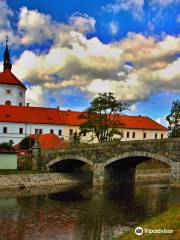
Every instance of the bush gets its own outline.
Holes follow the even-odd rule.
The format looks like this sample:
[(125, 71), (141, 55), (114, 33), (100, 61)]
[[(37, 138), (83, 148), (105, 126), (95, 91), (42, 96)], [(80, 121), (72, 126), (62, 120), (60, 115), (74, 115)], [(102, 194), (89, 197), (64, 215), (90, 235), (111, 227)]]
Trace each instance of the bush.
[(12, 146), (11, 144), (7, 142), (4, 142), (0, 144), (0, 149), (5, 150), (11, 150)]

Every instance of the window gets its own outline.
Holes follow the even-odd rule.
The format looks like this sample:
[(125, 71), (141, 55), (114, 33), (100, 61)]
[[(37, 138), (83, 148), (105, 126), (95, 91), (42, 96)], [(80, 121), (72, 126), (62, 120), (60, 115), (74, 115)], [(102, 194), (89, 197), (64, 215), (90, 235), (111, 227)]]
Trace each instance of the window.
[(21, 97), (23, 96), (23, 92), (21, 90), (19, 93), (20, 98)]
[(6, 89), (6, 94), (11, 94), (11, 89)]
[(22, 103), (20, 101), (19, 106), (22, 106)]
[(35, 134), (42, 134), (43, 133), (43, 129), (35, 129)]
[(154, 136), (155, 138), (156, 140), (157, 138), (157, 134), (156, 132)]
[(161, 139), (163, 139), (163, 134), (161, 134)]
[(129, 138), (129, 132), (127, 132), (127, 138)]
[(135, 138), (135, 132), (132, 133), (132, 138)]
[(19, 134), (23, 134), (23, 128), (19, 128)]
[(63, 135), (62, 134), (62, 130), (59, 130), (58, 133), (59, 136)]
[(73, 135), (73, 129), (70, 129), (69, 132), (70, 135)]
[(5, 103), (5, 105), (11, 105), (11, 101), (7, 100)]
[(7, 133), (7, 127), (3, 127), (3, 133)]
[(38, 129), (35, 129), (35, 134), (38, 134)]
[(145, 140), (146, 136), (146, 132), (144, 132), (143, 137)]
[(50, 133), (54, 133), (54, 130), (52, 129), (50, 129)]

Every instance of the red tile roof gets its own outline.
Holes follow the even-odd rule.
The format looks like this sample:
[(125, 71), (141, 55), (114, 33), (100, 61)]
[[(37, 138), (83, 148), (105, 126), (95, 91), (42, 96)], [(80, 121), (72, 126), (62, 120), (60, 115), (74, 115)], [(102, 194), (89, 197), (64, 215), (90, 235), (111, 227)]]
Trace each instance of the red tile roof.
[(81, 113), (82, 115), (82, 112), (70, 111), (72, 110), (62, 111), (61, 109), (61, 114), (63, 118), (66, 125), (77, 126), (78, 126), (85, 121), (84, 119), (80, 119), (79, 116)]
[(48, 134), (42, 134), (36, 135), (34, 134), (30, 136), (34, 139), (37, 138), (38, 138), (38, 142), (39, 142), (41, 148), (48, 149), (65, 147), (67, 145), (64, 141), (64, 139), (60, 138), (56, 135), (54, 133), (50, 133)]
[(25, 85), (10, 71), (12, 70), (7, 69), (5, 70), (4, 71), (0, 73), (0, 84), (16, 85), (17, 85), (25, 89), (26, 89)]
[(40, 107), (20, 106), (4, 105), (0, 105), (0, 122), (10, 122), (23, 123), (42, 124), (58, 124), (56, 125), (64, 124), (63, 120), (60, 113), (59, 109), (48, 108)]
[[(161, 125), (155, 121), (150, 118), (146, 116), (135, 116), (119, 115), (119, 120), (121, 124), (122, 122), (121, 128), (138, 129), (142, 129), (159, 130), (168, 130), (167, 128)], [(84, 119), (79, 119), (79, 114), (80, 116), (81, 112), (69, 111), (69, 110), (67, 111), (61, 111), (62, 116), (64, 120), (67, 125), (75, 126), (79, 126), (80, 124), (84, 122)]]
[[(68, 146), (68, 143), (65, 142), (63, 138), (59, 138), (58, 136), (53, 133), (49, 133), (47, 134), (41, 134), (37, 135), (33, 134), (31, 135), (31, 139), (38, 139), (39, 144), (41, 148), (46, 149), (64, 148), (64, 147)], [(17, 144), (16, 144), (15, 148), (16, 150), (20, 150), (20, 142)]]
[[(83, 119), (79, 119), (79, 114), (80, 116), (81, 112), (69, 111), (63, 111), (58, 109), (38, 107), (24, 106), (18, 106), (0, 105), (0, 122), (8, 122), (27, 123), (38, 124), (36, 123), (43, 124), (54, 124), (61, 125), (78, 126), (86, 120)], [(162, 130), (166, 130), (168, 129), (146, 116), (135, 116), (119, 115), (119, 120), (122, 124), (121, 128), (138, 129)]]

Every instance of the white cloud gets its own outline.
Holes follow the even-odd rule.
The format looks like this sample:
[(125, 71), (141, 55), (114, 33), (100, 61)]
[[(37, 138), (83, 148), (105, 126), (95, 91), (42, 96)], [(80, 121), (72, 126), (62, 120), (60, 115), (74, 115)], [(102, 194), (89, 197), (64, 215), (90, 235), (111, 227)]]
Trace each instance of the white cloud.
[(82, 33), (94, 32), (95, 31), (95, 27), (96, 21), (93, 17), (90, 17), (86, 14), (76, 13), (71, 16), (70, 15), (69, 21), (69, 25), (73, 27), (71, 28), (75, 31)]
[(31, 104), (33, 106), (44, 106), (45, 104), (45, 100), (43, 90), (41, 86), (31, 86), (33, 87), (28, 87), (26, 93), (26, 102)]
[(25, 44), (30, 44), (36, 42), (41, 42), (44, 40), (50, 39), (53, 38), (53, 25), (51, 29), (52, 21), (51, 16), (40, 13), (36, 10), (28, 10), (27, 7), (22, 7), (20, 10), (19, 20), (18, 24), (18, 28), (21, 34), (22, 38), (22, 43)]
[(9, 17), (13, 15), (13, 12), (12, 11), (8, 6), (6, 2), (6, 1), (1, 0), (0, 3), (0, 13), (1, 11), (0, 18), (0, 28), (10, 28), (10, 24)]
[(86, 14), (84, 14), (76, 13), (69, 17), (68, 23), (66, 24), (60, 22), (56, 22), (52, 20), (51, 16), (46, 14), (41, 13), (37, 10), (30, 10), (26, 7), (22, 7), (20, 10), (19, 20), (18, 25), (18, 29), (20, 34), (22, 38), (22, 43), (25, 44), (41, 43), (50, 39), (58, 43), (65, 44), (65, 46), (69, 38), (69, 33), (72, 31), (76, 31), (81, 33), (84, 34), (95, 31), (95, 24), (96, 22), (94, 18), (90, 17)]
[(116, 0), (114, 4), (109, 4), (105, 7), (103, 8), (106, 10), (111, 11), (115, 13), (117, 13), (121, 11), (126, 11), (131, 12), (131, 13), (134, 17), (135, 18), (139, 20), (142, 19), (143, 15), (144, 0)]
[(119, 30), (119, 26), (117, 22), (112, 21), (111, 23), (110, 21), (109, 28), (110, 32), (112, 35), (116, 35), (117, 34)]

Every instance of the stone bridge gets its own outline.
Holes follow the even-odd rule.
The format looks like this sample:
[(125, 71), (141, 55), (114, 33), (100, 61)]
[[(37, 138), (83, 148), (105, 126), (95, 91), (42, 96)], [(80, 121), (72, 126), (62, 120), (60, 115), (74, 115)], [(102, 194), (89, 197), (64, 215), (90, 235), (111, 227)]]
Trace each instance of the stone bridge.
[(170, 183), (174, 185), (180, 185), (180, 139), (162, 139), (160, 140), (141, 140), (121, 142), (113, 143), (95, 144), (91, 144), (84, 146), (71, 148), (61, 149), (53, 151), (43, 150), (39, 152), (39, 159), (41, 159), (41, 166), (45, 167), (47, 170), (51, 171), (54, 169), (61, 169), (61, 166), (65, 165), (67, 169), (76, 169), (81, 167), (82, 165), (87, 164), (89, 165), (93, 172), (93, 183), (96, 185), (101, 185), (107, 182), (111, 183), (122, 182), (131, 183), (134, 181), (135, 173), (135, 169), (137, 165), (141, 163), (150, 159), (155, 159), (167, 164), (171, 170), (171, 174)]

